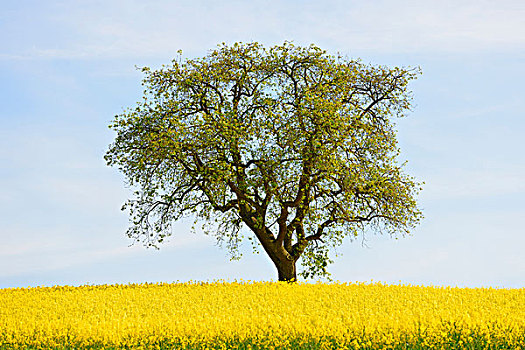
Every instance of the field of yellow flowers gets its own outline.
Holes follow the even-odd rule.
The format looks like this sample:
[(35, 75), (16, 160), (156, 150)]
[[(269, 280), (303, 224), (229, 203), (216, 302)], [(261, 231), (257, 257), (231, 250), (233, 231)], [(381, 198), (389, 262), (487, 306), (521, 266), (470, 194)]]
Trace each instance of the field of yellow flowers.
[(203, 282), (88, 286), (74, 287), (49, 287), (0, 289), (0, 349), (98, 349), (102, 348), (183, 349), (470, 349), (525, 349), (525, 289), (478, 289), (427, 287), (373, 283), (293, 284), (278, 282), (227, 282), (201, 283)]

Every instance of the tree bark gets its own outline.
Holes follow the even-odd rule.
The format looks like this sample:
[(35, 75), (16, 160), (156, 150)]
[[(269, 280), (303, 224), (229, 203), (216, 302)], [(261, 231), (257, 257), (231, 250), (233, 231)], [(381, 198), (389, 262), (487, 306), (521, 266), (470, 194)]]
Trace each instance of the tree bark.
[(284, 259), (274, 262), (274, 263), (278, 271), (278, 280), (280, 281), (293, 282), (297, 282), (295, 261), (293, 260)]

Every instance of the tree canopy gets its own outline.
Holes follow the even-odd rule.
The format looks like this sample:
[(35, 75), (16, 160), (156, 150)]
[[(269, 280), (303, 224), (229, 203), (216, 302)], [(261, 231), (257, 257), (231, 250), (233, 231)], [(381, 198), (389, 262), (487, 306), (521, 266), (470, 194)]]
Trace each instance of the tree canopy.
[(184, 217), (191, 216), (206, 223), (206, 232), (214, 235), (220, 244), (225, 244), (236, 259), (243, 234), (247, 232), (264, 250), (277, 268), (279, 280), (293, 281), (297, 279), (296, 263), (301, 257), (304, 278), (327, 275), (330, 250), (341, 244), (344, 237), (356, 237), (367, 230), (391, 234), (408, 233), (423, 217), (415, 201), (421, 185), (404, 173), (397, 159), (399, 154), (394, 119), (403, 116), (410, 110), (411, 94), (406, 85), (419, 74), (419, 69), (366, 65), (360, 61), (332, 55), (314, 45), (302, 48), (286, 41), (283, 45), (267, 48), (257, 43), (222, 44), (203, 58), (182, 60), (182, 53), (169, 65), (157, 70), (143, 68), (144, 100), (116, 117), (110, 126), (117, 134), (105, 157), (108, 165), (117, 166), (136, 193), (121, 209), (129, 209), (131, 224), (127, 232), (128, 236), (149, 246), (156, 246), (171, 234), (171, 224)]

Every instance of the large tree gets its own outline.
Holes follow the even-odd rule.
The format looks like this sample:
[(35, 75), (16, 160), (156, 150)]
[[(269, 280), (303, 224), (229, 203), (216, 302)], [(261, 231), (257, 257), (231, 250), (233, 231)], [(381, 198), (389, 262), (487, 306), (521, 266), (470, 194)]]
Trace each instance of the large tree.
[(203, 58), (182, 60), (181, 55), (159, 71), (144, 67), (144, 100), (116, 117), (110, 127), (118, 132), (105, 157), (108, 165), (119, 167), (136, 193), (122, 208), (130, 210), (131, 225), (127, 232), (128, 236), (149, 246), (155, 246), (170, 234), (173, 222), (188, 215), (208, 223), (205, 232), (214, 234), (219, 242), (227, 245), (234, 258), (239, 256), (238, 246), (247, 231), (256, 244), (260, 244), (276, 267), (280, 281), (296, 281), (296, 262), (301, 258), (304, 278), (326, 275), (330, 249), (340, 245), (345, 236), (356, 237), (368, 229), (383, 233), (408, 233), (422, 218), (415, 199), (421, 185), (404, 173), (396, 158), (399, 154), (393, 117), (402, 117), (410, 107), (411, 97), (406, 85), (419, 74), (418, 69), (365, 65), (359, 61), (331, 55), (315, 46), (301, 47), (286, 42), (282, 45), (266, 48), (257, 43), (227, 45), (223, 44)]

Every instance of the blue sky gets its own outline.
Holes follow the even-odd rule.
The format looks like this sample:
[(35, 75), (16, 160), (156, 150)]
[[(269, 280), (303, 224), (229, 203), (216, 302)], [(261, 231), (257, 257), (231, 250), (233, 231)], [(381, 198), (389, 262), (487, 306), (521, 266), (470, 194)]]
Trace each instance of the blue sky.
[(397, 121), (402, 160), (408, 160), (406, 171), (426, 183), (418, 200), (426, 217), (410, 237), (396, 239), (370, 234), (341, 246), (330, 270), (337, 281), (375, 281), (448, 286), (525, 288), (525, 227), (525, 137), (525, 3), (521, 1), (399, 1), (270, 1), (3, 1), (0, 16), (0, 172), (0, 288), (35, 286), (202, 280), (276, 280), (276, 272), (269, 259), (262, 254), (253, 256), (248, 242), (242, 260), (230, 262), (227, 251), (216, 246), (213, 237), (190, 233), (191, 219), (174, 225), (174, 236), (158, 251), (135, 245), (124, 235), (129, 220), (119, 207), (131, 195), (117, 169), (107, 167), (102, 157), (115, 135), (107, 126), (115, 115), (142, 99), (141, 74), (134, 66), (158, 67), (169, 63), (180, 48), (186, 58), (202, 56), (221, 42), (256, 41), (269, 46), (288, 40), (300, 45), (311, 44), (374, 64), (422, 67), (423, 75), (412, 84), (415, 107), (408, 117)]

